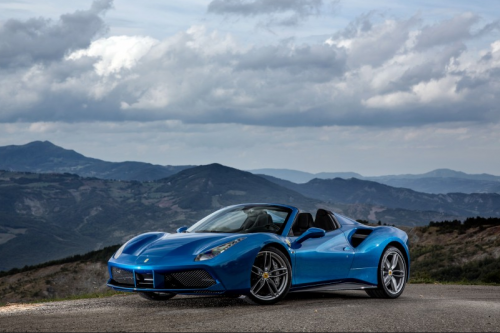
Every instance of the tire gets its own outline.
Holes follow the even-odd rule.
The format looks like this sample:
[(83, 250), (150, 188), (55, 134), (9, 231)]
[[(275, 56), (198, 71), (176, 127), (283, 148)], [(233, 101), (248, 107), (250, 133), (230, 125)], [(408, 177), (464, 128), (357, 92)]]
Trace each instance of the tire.
[(407, 263), (404, 255), (396, 247), (390, 246), (383, 252), (378, 268), (378, 287), (375, 289), (369, 289), (365, 290), (368, 295), (373, 298), (382, 298), (391, 299), (398, 298), (403, 292), (406, 285)]
[(291, 286), (292, 276), (292, 272), (290, 263), (287, 257), (278, 249), (271, 246), (260, 251), (256, 257), (252, 270), (250, 274), (251, 287), (248, 294), (245, 298), (246, 301), (252, 304), (267, 305), (271, 305), (276, 303), (285, 298), (289, 291)]
[(143, 298), (152, 301), (165, 301), (170, 299), (177, 295), (175, 294), (169, 293), (149, 292), (139, 292), (138, 294)]

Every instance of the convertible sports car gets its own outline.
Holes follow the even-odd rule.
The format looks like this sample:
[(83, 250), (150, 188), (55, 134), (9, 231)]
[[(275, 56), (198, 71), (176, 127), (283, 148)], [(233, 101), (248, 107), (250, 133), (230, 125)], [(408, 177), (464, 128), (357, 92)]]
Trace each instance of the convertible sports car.
[(272, 304), (281, 300), (290, 292), (329, 290), (365, 290), (369, 296), (379, 298), (397, 298), (402, 294), (409, 276), (410, 261), (407, 234), (396, 228), (383, 226), (370, 227), (338, 214), (322, 209), (318, 209), (314, 221), (311, 214), (290, 206), (278, 204), (243, 204), (224, 208), (204, 218), (189, 228), (185, 227), (179, 228), (175, 234), (160, 232), (145, 233), (127, 241), (108, 262), (110, 278), (107, 285), (115, 290), (137, 292), (143, 297), (152, 300), (166, 300), (178, 294), (243, 296), (251, 302), (261, 304)]

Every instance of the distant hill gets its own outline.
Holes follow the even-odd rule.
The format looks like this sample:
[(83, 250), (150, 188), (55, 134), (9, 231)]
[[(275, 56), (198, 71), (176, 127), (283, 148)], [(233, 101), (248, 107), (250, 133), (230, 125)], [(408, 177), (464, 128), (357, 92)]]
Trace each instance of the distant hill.
[(71, 173), (86, 177), (94, 177), (104, 179), (149, 181), (164, 178), (172, 175), (191, 166), (163, 166), (140, 162), (108, 162), (97, 159), (86, 157), (72, 150), (68, 150), (55, 145), (48, 141), (35, 141), (25, 145), (15, 146), (15, 145), (0, 147), (0, 170), (42, 173)]
[(443, 178), (433, 177), (435, 178), (421, 178), (417, 179), (403, 178), (391, 178), (383, 180), (373, 179), (374, 181), (394, 187), (399, 187), (411, 189), (420, 192), (437, 194), (458, 193), (465, 193), (469, 194), (474, 193), (496, 193), (500, 194), (500, 181), (488, 180), (479, 180), (471, 179), (453, 178), (449, 177)]
[(469, 174), (462, 172), (449, 169), (438, 169), (422, 174), (409, 174), (395, 175), (391, 175), (372, 177), (366, 177), (373, 180), (400, 179), (411, 179), (434, 178), (454, 178), (475, 180), (500, 181), (500, 176), (498, 176), (482, 173), (484, 174)]
[(311, 173), (300, 171), (288, 169), (260, 169), (248, 170), (255, 174), (262, 174), (267, 175), (286, 180), (291, 181), (295, 183), (305, 183), (315, 178), (327, 179), (334, 178), (362, 178), (363, 176), (357, 173), (351, 172), (331, 172)]
[(314, 179), (304, 184), (298, 184), (268, 176), (262, 176), (269, 180), (307, 196), (326, 202), (334, 202), (352, 204), (362, 203), (387, 207), (421, 211), (434, 211), (461, 216), (500, 217), (500, 194), (482, 194), (478, 193), (470, 194), (457, 193), (443, 194), (432, 194), (417, 192), (409, 189), (393, 187), (375, 182), (352, 178), (347, 180), (339, 178), (331, 179)]
[(415, 174), (393, 175), (370, 177), (365, 177), (359, 174), (352, 172), (340, 172), (334, 173), (324, 172), (316, 174), (293, 170), (283, 169), (259, 169), (250, 171), (256, 174), (262, 174), (289, 181), (300, 184), (309, 182), (313, 179), (330, 179), (339, 178), (346, 179), (355, 178), (365, 180), (369, 180), (395, 187), (399, 187), (406, 188), (421, 192), (437, 194), (458, 193), (500, 193), (500, 176), (496, 176), (487, 174), (468, 174), (461, 172), (448, 169), (439, 169), (423, 174)]

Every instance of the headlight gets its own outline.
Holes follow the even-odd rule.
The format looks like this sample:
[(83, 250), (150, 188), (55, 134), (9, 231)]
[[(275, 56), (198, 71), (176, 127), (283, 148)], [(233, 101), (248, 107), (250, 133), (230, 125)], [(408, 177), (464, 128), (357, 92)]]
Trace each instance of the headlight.
[(121, 246), (118, 250), (114, 255), (114, 259), (118, 259), (121, 255), (125, 248), (128, 244), (131, 241), (129, 241), (127, 242)]
[(202, 261), (209, 260), (217, 256), (236, 244), (245, 239), (246, 238), (240, 238), (235, 240), (210, 249), (210, 250), (200, 254), (196, 257), (195, 261)]

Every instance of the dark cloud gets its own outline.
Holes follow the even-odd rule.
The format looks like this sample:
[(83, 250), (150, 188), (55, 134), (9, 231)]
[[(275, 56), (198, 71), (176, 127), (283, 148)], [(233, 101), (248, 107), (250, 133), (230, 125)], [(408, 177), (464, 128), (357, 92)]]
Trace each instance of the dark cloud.
[(209, 4), (207, 9), (208, 13), (220, 15), (231, 16), (251, 17), (258, 16), (265, 16), (268, 18), (262, 23), (265, 25), (272, 25), (293, 26), (298, 24), (305, 19), (311, 16), (319, 15), (324, 4), (324, 0), (212, 0)]
[(25, 66), (40, 62), (59, 60), (70, 51), (88, 47), (95, 36), (106, 31), (106, 26), (101, 15), (112, 6), (113, 0), (95, 0), (89, 10), (79, 11), (61, 16), (58, 22), (42, 18), (33, 18), (26, 21), (12, 20), (6, 21), (0, 28), (0, 67), (10, 67)]

